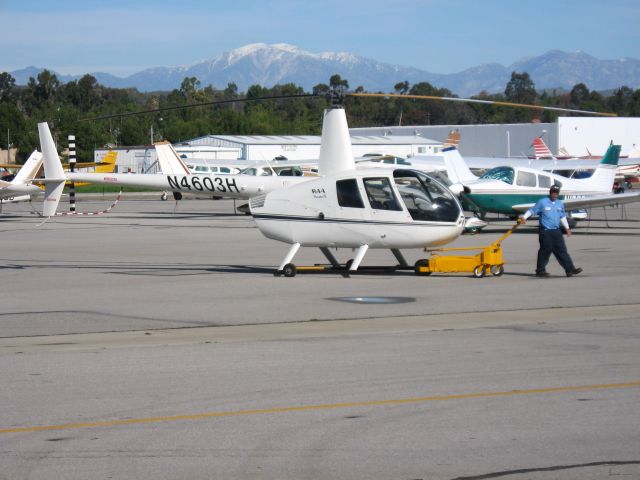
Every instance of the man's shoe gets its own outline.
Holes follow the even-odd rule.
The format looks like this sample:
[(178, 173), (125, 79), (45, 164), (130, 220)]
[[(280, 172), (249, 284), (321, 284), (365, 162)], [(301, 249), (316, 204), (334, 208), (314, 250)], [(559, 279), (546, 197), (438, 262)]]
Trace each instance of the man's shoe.
[(550, 274), (549, 273), (545, 271), (540, 271), (542, 272), (536, 272), (536, 277), (546, 278), (550, 276)]
[(584, 270), (581, 268), (573, 268), (575, 269), (566, 272), (566, 276), (569, 277), (576, 275), (582, 272)]

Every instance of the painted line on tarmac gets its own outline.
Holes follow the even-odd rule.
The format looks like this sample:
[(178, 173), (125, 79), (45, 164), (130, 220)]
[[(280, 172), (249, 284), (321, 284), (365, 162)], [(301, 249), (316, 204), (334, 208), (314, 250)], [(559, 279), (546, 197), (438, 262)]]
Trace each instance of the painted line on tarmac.
[(492, 392), (482, 392), (397, 399), (379, 400), (355, 402), (269, 408), (261, 409), (220, 412), (208, 412), (192, 414), (103, 421), (42, 426), (20, 427), (0, 429), (0, 434), (33, 432), (119, 426), (119, 425), (146, 424), (207, 419), (212, 418), (309, 411), (316, 411), (358, 407), (368, 407), (425, 403), (430, 402), (494, 397), (510, 397), (522, 395), (575, 392), (580, 391), (622, 389), (640, 387), (640, 380), (623, 383), (586, 385), (529, 389)]

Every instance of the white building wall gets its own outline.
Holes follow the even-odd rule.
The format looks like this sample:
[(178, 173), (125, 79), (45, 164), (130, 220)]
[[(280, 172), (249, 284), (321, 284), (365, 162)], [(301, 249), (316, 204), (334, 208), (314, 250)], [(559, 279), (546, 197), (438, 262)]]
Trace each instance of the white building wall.
[[(251, 161), (271, 160), (278, 156), (282, 155), (289, 160), (310, 160), (319, 159), (320, 145), (295, 145), (290, 144), (286, 145), (246, 145), (247, 154), (246, 158)], [(365, 155), (374, 153), (385, 155), (393, 155), (403, 157), (407, 157), (420, 154), (424, 155), (437, 154), (443, 146), (441, 144), (431, 145), (398, 144), (394, 145), (366, 144), (353, 144), (352, 150), (355, 157), (361, 157)]]
[(246, 154), (245, 159), (252, 161), (257, 161), (272, 160), (276, 157), (283, 156), (290, 160), (300, 160), (317, 159), (319, 156), (320, 145), (297, 145), (293, 144), (275, 145), (258, 144), (256, 145), (246, 145)]
[(622, 145), (621, 154), (626, 155), (636, 147), (640, 147), (640, 118), (629, 117), (617, 118), (589, 117), (558, 117), (559, 140), (558, 144), (560, 148), (564, 147), (571, 155), (584, 156), (589, 152), (594, 155), (603, 155), (611, 142)]

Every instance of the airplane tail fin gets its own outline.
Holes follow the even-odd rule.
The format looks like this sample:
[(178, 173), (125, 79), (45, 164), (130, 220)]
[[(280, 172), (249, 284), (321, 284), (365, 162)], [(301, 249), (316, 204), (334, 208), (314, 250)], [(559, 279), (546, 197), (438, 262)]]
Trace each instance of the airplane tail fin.
[(173, 147), (170, 142), (157, 142), (155, 147), (161, 172), (164, 174), (181, 175), (191, 175), (192, 173)]
[(45, 195), (43, 207), (43, 216), (48, 217), (55, 215), (66, 180), (62, 165), (47, 123), (43, 122), (38, 124), (38, 128), (42, 152), (43, 152), (45, 176), (44, 180), (45, 186)]
[(553, 159), (554, 157), (552, 153), (544, 141), (543, 141), (541, 136), (534, 138), (532, 146), (534, 147), (534, 154), (536, 159), (549, 158)]
[(16, 184), (24, 184), (29, 182), (34, 179), (36, 175), (42, 164), (42, 159), (43, 155), (35, 149), (34, 151), (30, 156), (23, 166), (18, 172), (15, 176), (11, 183)]
[(586, 182), (599, 190), (605, 191), (609, 191), (612, 189), (621, 150), (621, 145), (615, 145), (611, 144), (607, 150), (600, 163), (590, 178), (586, 179)]
[(451, 146), (442, 150), (444, 158), (444, 162), (448, 177), (453, 184), (463, 184), (467, 182), (471, 182), (477, 180), (478, 177), (471, 172), (463, 158), (455, 147)]
[(461, 134), (459, 130), (451, 130), (448, 135), (443, 144), (443, 147), (448, 147), (452, 146), (456, 147), (459, 145), (461, 138)]
[(104, 158), (100, 161), (104, 164), (96, 166), (95, 171), (97, 173), (113, 173), (115, 169), (118, 153), (118, 152), (111, 150), (103, 157)]

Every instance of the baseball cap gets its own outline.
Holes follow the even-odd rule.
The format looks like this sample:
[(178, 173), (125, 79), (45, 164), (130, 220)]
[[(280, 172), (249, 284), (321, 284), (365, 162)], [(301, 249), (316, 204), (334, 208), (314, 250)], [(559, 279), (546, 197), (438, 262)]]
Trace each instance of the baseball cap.
[(550, 193), (559, 193), (560, 191), (560, 187), (557, 185), (552, 185), (550, 188)]

